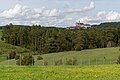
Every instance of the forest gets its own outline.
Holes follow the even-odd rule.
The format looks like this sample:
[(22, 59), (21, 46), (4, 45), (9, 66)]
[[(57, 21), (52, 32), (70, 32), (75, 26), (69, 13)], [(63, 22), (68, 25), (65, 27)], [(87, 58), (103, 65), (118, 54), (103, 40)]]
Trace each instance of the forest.
[(80, 51), (86, 49), (103, 48), (109, 47), (113, 47), (120, 46), (120, 27), (116, 27), (100, 28), (96, 28), (82, 29), (68, 30), (64, 28), (48, 27), (43, 27), (40, 25), (25, 26), (22, 26), (10, 24), (3, 27), (3, 34), (1, 40), (5, 41), (7, 43), (18, 46), (29, 49), (33, 51), (37, 51), (41, 54), (53, 53), (54, 52), (71, 51)]
[[(105, 22), (98, 25), (95, 25), (97, 28), (101, 28), (114, 27), (120, 27), (120, 22)], [(94, 27), (94, 25), (92, 26)]]

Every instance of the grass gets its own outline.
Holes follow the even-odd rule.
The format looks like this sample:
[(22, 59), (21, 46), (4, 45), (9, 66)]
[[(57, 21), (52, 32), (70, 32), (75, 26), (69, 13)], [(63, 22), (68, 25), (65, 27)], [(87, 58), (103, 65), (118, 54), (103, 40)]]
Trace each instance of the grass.
[(2, 55), (0, 55), (0, 62), (4, 61), (5, 59), (6, 61), (6, 56)]
[[(71, 51), (54, 53), (41, 55), (44, 59), (45, 60), (37, 60), (37, 55), (34, 56), (35, 60), (35, 66), (15, 66), (16, 62), (13, 58), (13, 60), (6, 61), (6, 56), (4, 54), (0, 54), (0, 80), (119, 80), (120, 78), (120, 65), (115, 64), (116, 61), (119, 54), (120, 54), (119, 49), (119, 47), (112, 47), (114, 48), (110, 48), (92, 49), (80, 51)], [(0, 53), (7, 53), (10, 51), (14, 50), (19, 53), (31, 53), (33, 52), (27, 49), (16, 46), (11, 45), (4, 42), (0, 40)], [(78, 66), (63, 66), (65, 65), (59, 66), (53, 66), (54, 65), (54, 61), (57, 60), (62, 59), (64, 63), (66, 59), (67, 58), (72, 59), (73, 57), (77, 59)], [(43, 61), (47, 61), (49, 64), (49, 66), (40, 66), (43, 65)], [(3, 35), (1, 35), (2, 30), (0, 30), (0, 37)], [(103, 65), (100, 64), (105, 64)], [(51, 64), (52, 66), (50, 66)], [(9, 66), (10, 65), (12, 66)], [(90, 66), (87, 66), (88, 65)]]
[(79, 66), (73, 66), (75, 67), (71, 66), (0, 66), (0, 80), (119, 80), (120, 78), (120, 65), (100, 65), (96, 66), (83, 66), (85, 67)]
[[(42, 56), (46, 62), (47, 60), (49, 64), (49, 65), (53, 65), (55, 60), (63, 59), (63, 63), (66, 59), (67, 58), (72, 59), (72, 57), (76, 58), (77, 59), (77, 63), (80, 65), (87, 65), (102, 64), (112, 64), (116, 63), (116, 61), (120, 53), (119, 48), (120, 47), (114, 47), (110, 48), (106, 48), (94, 49), (85, 50), (81, 51), (75, 51), (61, 52), (49, 54), (42, 55)], [(42, 65), (43, 60), (39, 61), (36, 61), (36, 65)]]
[[(61, 52), (48, 54), (42, 55), (41, 56), (45, 59), (41, 60), (37, 60), (37, 56), (39, 55), (34, 55), (35, 61), (35, 65), (43, 65), (43, 62), (46, 61), (48, 62), (48, 65), (54, 65), (54, 62), (57, 60), (62, 59), (64, 64), (66, 61), (66, 59), (72, 59), (72, 57), (76, 58), (77, 60), (77, 64), (80, 65), (97, 65), (112, 64), (116, 64), (116, 62), (120, 52), (119, 51), (119, 47), (114, 47), (112, 48), (107, 48), (95, 49), (87, 50), (79, 51), (75, 51)], [(6, 60), (1, 62), (0, 61), (0, 65), (8, 65), (8, 61)], [(17, 62), (13, 59), (14, 60), (10, 60), (9, 64), (11, 65), (15, 65), (16, 63)]]

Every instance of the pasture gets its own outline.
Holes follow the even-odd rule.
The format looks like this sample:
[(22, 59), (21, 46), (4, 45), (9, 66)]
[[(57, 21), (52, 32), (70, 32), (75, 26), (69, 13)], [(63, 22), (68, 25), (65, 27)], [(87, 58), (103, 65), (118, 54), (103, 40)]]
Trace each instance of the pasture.
[(83, 66), (85, 67), (81, 66), (0, 66), (0, 80), (119, 80), (120, 78), (120, 65), (98, 65), (96, 66)]

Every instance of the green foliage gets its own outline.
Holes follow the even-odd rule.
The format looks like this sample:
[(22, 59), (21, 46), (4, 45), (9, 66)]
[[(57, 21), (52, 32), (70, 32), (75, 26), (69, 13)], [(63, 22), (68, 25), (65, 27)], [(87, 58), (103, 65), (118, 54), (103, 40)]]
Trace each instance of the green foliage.
[(4, 41), (4, 38), (2, 36), (1, 40)]
[(83, 50), (83, 48), (80, 44), (76, 44), (74, 47), (75, 51), (79, 51)]
[(119, 46), (120, 44), (120, 29), (119, 27), (113, 28), (93, 28), (87, 29), (73, 30), (69, 30), (58, 28), (48, 28), (35, 25), (27, 27), (16, 26), (16, 25), (11, 24), (6, 26), (5, 26), (3, 30), (2, 40), (3, 40), (7, 43), (18, 46), (23, 47), (29, 49), (33, 51), (37, 51), (42, 54), (57, 52), (68, 51), (80, 51), (86, 49), (102, 48), (111, 47)]
[(14, 51), (12, 51), (8, 53), (7, 58), (8, 59), (14, 59), (16, 55), (16, 52)]
[(45, 67), (46, 66), (48, 65), (48, 61), (45, 61), (43, 62)]
[(101, 23), (101, 24), (97, 26), (101, 28), (114, 27), (120, 27), (120, 22), (106, 22), (105, 23)]
[(39, 56), (37, 56), (37, 60), (43, 60), (43, 57)]
[(120, 38), (118, 41), (118, 46), (120, 46)]
[(60, 60), (55, 60), (54, 64), (55, 62), (55, 65), (63, 65), (63, 63), (62, 59), (58, 59)]
[(19, 65), (34, 65), (34, 57), (30, 54), (26, 54), (28, 55), (24, 55), (23, 58), (21, 55), (20, 59), (17, 60), (16, 64)]
[(15, 57), (15, 61), (16, 60), (20, 59), (20, 55), (16, 55)]
[(77, 59), (73, 57), (74, 58), (68, 59), (66, 59), (66, 63), (64, 64), (69, 65), (77, 65)]
[(120, 64), (120, 55), (119, 55), (117, 60), (117, 64)]

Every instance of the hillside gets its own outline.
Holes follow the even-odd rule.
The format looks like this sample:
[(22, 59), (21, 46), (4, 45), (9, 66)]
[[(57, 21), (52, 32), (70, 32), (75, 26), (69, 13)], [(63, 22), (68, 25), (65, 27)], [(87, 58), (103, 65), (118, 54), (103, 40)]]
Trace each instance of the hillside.
[(3, 61), (7, 60), (6, 59), (6, 54), (7, 54), (11, 51), (15, 51), (20, 54), (27, 53), (31, 53), (33, 52), (27, 49), (16, 46), (10, 45), (12, 44), (5, 43), (5, 42), (1, 40), (2, 33), (2, 29), (0, 29), (0, 62)]
[(34, 25), (30, 27), (21, 27), (11, 24), (7, 26), (3, 29), (3, 34), (2, 39), (7, 43), (18, 46), (23, 47), (29, 49), (33, 51), (37, 51), (42, 54), (52, 53), (56, 52), (71, 51), (79, 51), (87, 49), (94, 49), (101, 48), (112, 47), (116, 47), (120, 46), (120, 28), (98, 28), (94, 29), (94, 28), (89, 29), (77, 30), (70, 30), (55, 28), (48, 28), (42, 27), (38, 25)]
[[(119, 51), (119, 47), (114, 47), (112, 48), (107, 48), (93, 49), (78, 51), (74, 51), (62, 52), (49, 54), (41, 55), (43, 56), (45, 61), (49, 61), (47, 62), (51, 65), (55, 64), (54, 63), (54, 61), (62, 59), (63, 61), (64, 63), (67, 58), (70, 59), (75, 58), (77, 59), (77, 63), (80, 65), (95, 65), (99, 64), (97, 65), (102, 64), (115, 64), (118, 57), (120, 53)], [(38, 61), (37, 60), (36, 65), (40, 65), (41, 63), (41, 66), (43, 61)]]
[[(44, 59), (42, 60), (37, 60), (37, 56), (39, 55), (34, 55), (35, 61), (35, 65), (43, 65), (43, 62), (46, 61), (47, 61), (49, 65), (54, 65), (54, 62), (60, 60), (61, 58), (64, 64), (66, 61), (66, 59), (70, 59), (74, 58), (77, 59), (77, 64), (80, 65), (88, 65), (103, 64), (112, 64), (116, 63), (116, 61), (118, 57), (119, 53), (120, 55), (119, 48), (120, 47), (113, 47), (111, 48), (105, 48), (91, 49), (79, 51), (73, 51), (59, 52), (47, 54), (41, 55)], [(0, 56), (0, 62), (1, 60), (0, 64), (3, 65), (7, 65), (8, 63), (8, 61), (6, 59), (6, 55), (3, 55), (13, 50), (20, 54), (23, 53), (33, 53), (33, 52), (27, 49), (16, 46), (11, 45), (6, 43), (5, 42), (0, 40), (0, 51), (2, 54)], [(16, 63), (16, 61), (14, 60), (9, 60), (9, 64), (11, 65), (15, 65)], [(2, 28), (0, 31), (0, 38), (2, 35)]]
[(114, 28), (115, 27), (120, 27), (120, 22), (105, 22), (103, 23), (102, 23), (98, 25), (93, 25), (94, 28), (107, 28), (110, 27), (108, 28), (112, 27)]
[[(55, 61), (57, 61), (61, 59), (62, 59), (63, 63), (64, 63), (63, 65), (65, 64), (66, 60), (66, 59), (70, 59), (74, 58), (77, 59), (77, 64), (80, 65), (97, 65), (112, 64), (116, 64), (117, 59), (120, 53), (119, 51), (119, 47), (115, 47), (111, 48), (106, 48), (96, 49), (92, 49), (80, 51), (73, 51), (63, 52), (55, 53), (40, 55), (45, 59), (41, 60), (37, 60), (37, 56), (40, 56), (38, 55), (34, 55), (35, 60), (35, 64), (36, 66), (39, 65), (43, 65), (43, 62), (46, 61), (48, 62), (48, 65), (55, 65)], [(9, 65), (15, 65), (16, 63), (16, 61), (14, 60), (9, 60)], [(0, 62), (1, 65), (8, 65), (8, 61), (7, 60), (5, 61)]]

